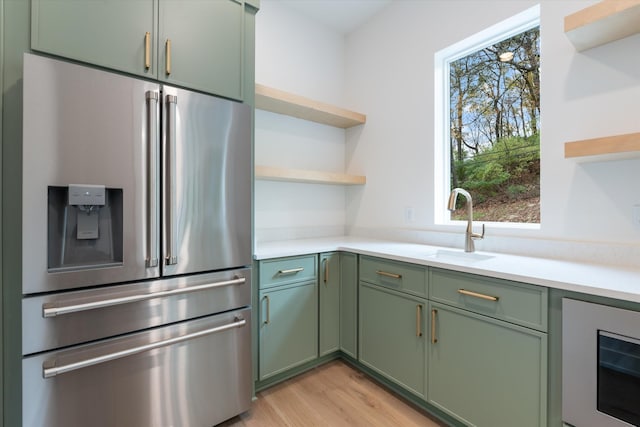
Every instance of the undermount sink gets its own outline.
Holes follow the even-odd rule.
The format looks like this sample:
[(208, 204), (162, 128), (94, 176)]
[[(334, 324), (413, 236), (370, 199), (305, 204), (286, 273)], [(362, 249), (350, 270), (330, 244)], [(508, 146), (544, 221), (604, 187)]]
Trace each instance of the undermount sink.
[(444, 261), (454, 261), (475, 262), (484, 261), (496, 257), (492, 255), (480, 254), (473, 252), (468, 252), (452, 250), (439, 250), (434, 253), (427, 256), (430, 258), (440, 259)]

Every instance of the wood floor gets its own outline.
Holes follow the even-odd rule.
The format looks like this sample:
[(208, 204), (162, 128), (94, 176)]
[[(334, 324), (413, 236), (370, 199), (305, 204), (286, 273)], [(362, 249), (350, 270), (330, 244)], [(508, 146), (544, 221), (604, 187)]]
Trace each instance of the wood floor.
[(248, 412), (219, 425), (221, 427), (338, 427), (344, 426), (381, 427), (441, 427), (439, 423), (429, 418), (425, 413), (397, 397), (346, 363), (338, 360), (319, 367), (299, 376), (258, 393), (257, 398)]

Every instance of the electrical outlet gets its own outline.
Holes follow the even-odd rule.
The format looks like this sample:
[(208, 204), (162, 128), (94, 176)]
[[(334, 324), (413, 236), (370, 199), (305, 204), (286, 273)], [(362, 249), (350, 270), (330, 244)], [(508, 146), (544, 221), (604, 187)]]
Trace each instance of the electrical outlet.
[(636, 228), (640, 229), (640, 205), (633, 205), (632, 208), (632, 219), (633, 223)]
[(415, 211), (413, 207), (405, 207), (404, 216), (405, 222), (414, 222), (415, 220)]

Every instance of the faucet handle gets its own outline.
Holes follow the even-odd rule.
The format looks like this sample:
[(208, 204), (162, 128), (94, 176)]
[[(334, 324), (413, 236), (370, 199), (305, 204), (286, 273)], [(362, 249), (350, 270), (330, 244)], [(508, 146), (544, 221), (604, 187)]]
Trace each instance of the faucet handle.
[(471, 238), (474, 239), (483, 239), (485, 234), (485, 225), (483, 222), (482, 227), (482, 233), (480, 234), (475, 233), (471, 233)]

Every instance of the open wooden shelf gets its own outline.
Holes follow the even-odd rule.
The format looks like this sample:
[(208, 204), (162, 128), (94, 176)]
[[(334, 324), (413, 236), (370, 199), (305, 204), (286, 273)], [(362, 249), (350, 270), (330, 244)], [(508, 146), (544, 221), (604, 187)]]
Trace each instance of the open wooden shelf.
[(565, 143), (565, 158), (589, 158), (593, 160), (601, 160), (625, 158), (636, 157), (640, 156), (640, 133), (627, 134), (569, 142)]
[(633, 35), (640, 32), (640, 0), (604, 0), (596, 4), (565, 17), (564, 28), (566, 34), (579, 52)]
[(255, 90), (255, 103), (256, 108), (333, 126), (343, 128), (348, 128), (366, 123), (366, 116), (362, 114), (313, 100), (297, 95), (262, 85), (256, 83)]
[(326, 172), (306, 170), (280, 168), (255, 165), (255, 178), (261, 180), (284, 181), (292, 182), (311, 183), (342, 185), (364, 185), (366, 182), (366, 177), (362, 176), (350, 175), (339, 173)]

